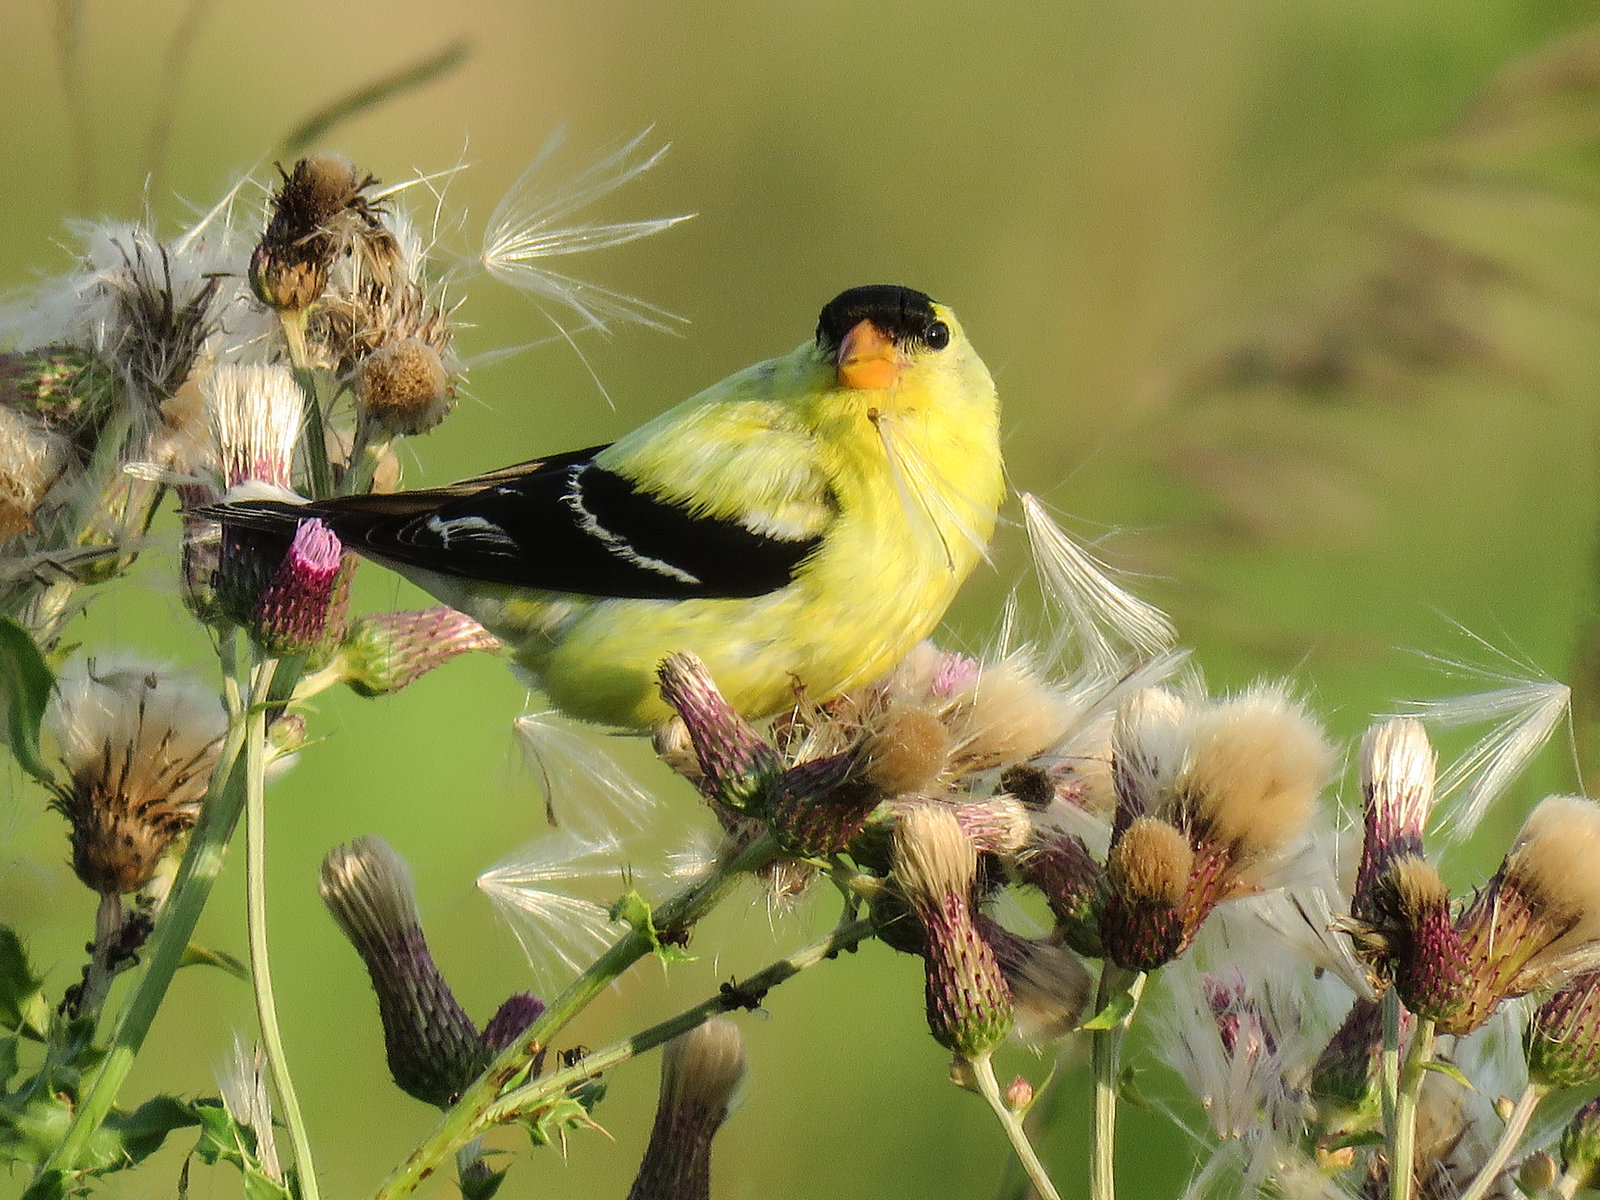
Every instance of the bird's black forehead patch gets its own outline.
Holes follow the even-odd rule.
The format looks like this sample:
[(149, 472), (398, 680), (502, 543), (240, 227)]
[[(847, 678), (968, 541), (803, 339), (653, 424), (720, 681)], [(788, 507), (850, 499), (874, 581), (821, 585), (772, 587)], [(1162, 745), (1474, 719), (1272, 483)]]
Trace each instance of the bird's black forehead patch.
[(881, 331), (899, 344), (924, 341), (928, 328), (936, 319), (932, 299), (924, 293), (896, 285), (868, 285), (847, 290), (828, 303), (820, 314), (816, 336), (819, 347), (836, 352), (848, 331), (862, 320), (869, 320)]

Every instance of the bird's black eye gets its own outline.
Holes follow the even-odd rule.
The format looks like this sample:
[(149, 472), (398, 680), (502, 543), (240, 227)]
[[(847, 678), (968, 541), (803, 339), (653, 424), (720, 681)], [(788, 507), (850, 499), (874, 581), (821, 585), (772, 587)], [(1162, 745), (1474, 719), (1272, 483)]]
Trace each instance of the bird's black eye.
[(933, 321), (927, 327), (922, 339), (929, 348), (936, 351), (945, 348), (950, 342), (950, 332), (948, 326), (940, 321)]

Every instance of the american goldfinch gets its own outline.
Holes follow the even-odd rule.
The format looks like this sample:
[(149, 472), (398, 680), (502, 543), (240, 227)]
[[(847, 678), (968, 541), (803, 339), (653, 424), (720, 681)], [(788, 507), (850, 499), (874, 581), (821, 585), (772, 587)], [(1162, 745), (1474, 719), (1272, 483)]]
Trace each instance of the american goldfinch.
[(798, 687), (818, 701), (879, 676), (933, 630), (985, 549), (1003, 492), (996, 387), (950, 310), (919, 292), (899, 286), (866, 286), (845, 291), (822, 309), (814, 338), (785, 355), (741, 370), (612, 443), (523, 463), (445, 487), (393, 494), (354, 495), (306, 504), (267, 500), (234, 501), (206, 511), (238, 526), (292, 531), (299, 520), (320, 517), (351, 549), (402, 574), (505, 640), (556, 706), (577, 718), (619, 728), (644, 730), (671, 716), (656, 687), (656, 666), (672, 651), (699, 654), (729, 702), (754, 719), (792, 705)]

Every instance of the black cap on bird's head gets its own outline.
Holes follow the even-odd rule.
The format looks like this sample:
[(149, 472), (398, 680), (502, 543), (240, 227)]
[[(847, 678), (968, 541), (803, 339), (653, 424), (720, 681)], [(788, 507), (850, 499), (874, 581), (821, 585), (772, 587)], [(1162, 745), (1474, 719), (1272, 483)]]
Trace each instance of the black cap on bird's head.
[(937, 315), (932, 299), (924, 293), (896, 285), (869, 285), (846, 290), (827, 304), (820, 314), (816, 336), (817, 347), (832, 358), (837, 368), (840, 387), (869, 390), (892, 386), (904, 367), (903, 356), (917, 350), (941, 350), (950, 342), (950, 329)]
[(898, 285), (870, 285), (848, 289), (826, 304), (819, 317), (816, 338), (819, 346), (835, 353), (850, 330), (863, 320), (869, 320), (882, 333), (898, 344), (927, 344), (930, 327), (940, 323), (936, 317), (932, 299), (924, 293)]

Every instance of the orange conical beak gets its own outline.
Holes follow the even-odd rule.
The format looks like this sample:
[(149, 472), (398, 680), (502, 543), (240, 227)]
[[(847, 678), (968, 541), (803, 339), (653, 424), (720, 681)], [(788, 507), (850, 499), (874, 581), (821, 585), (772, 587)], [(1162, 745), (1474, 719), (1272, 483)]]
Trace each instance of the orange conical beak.
[(902, 359), (892, 339), (883, 334), (871, 321), (864, 319), (851, 328), (841, 342), (838, 354), (837, 379), (839, 386), (859, 390), (886, 390), (896, 382), (903, 367)]

